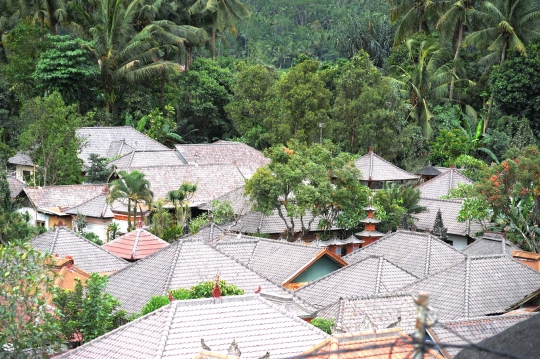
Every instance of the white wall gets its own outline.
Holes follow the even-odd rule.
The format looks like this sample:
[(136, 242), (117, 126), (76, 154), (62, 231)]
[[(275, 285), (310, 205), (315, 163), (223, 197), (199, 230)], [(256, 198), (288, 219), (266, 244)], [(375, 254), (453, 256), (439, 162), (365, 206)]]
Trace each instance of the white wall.
[[(30, 219), (29, 223), (30, 225), (35, 226), (36, 222), (36, 214), (35, 216), (36, 211), (32, 208), (28, 207), (22, 207), (16, 210), (16, 212), (23, 214), (26, 212), (30, 215)], [(49, 229), (49, 215), (38, 212), (37, 215), (37, 220), (40, 221), (44, 221), (45, 223), (45, 228)]]
[(459, 250), (460, 250), (467, 246), (468, 244), (468, 242), (467, 237), (449, 234), (448, 235), (448, 240), (453, 241), (453, 247), (454, 247)]

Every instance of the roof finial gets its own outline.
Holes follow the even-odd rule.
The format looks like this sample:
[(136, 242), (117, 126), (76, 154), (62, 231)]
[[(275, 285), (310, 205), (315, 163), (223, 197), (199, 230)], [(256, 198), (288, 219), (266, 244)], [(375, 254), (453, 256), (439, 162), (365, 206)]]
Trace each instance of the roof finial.
[(136, 227), (138, 229), (142, 229), (143, 225), (142, 219), (141, 221), (140, 218), (137, 222)]
[(228, 349), (228, 355), (239, 357), (241, 356), (241, 351), (240, 351), (236, 342), (234, 338), (233, 341)]
[(374, 151), (374, 147), (373, 146), (369, 146), (368, 148), (368, 152), (371, 153), (375, 152)]
[(217, 299), (221, 298), (221, 291), (219, 287), (219, 283), (220, 277), (218, 272), (214, 278), (215, 285), (212, 291), (212, 297)]

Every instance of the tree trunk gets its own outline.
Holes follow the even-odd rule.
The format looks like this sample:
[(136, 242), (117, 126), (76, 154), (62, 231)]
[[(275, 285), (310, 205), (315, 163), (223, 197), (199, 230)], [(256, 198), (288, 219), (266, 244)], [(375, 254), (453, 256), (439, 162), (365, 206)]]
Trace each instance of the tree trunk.
[[(455, 53), (454, 57), (454, 61), (457, 61), (459, 57), (460, 49), (463, 37), (463, 23), (460, 23), (459, 27), (458, 36)], [(451, 102), (453, 100), (453, 96), (455, 81), (456, 73), (457, 71), (456, 64), (454, 64), (453, 69), (453, 75), (451, 81), (449, 93), (449, 98)]]
[(132, 199), (128, 198), (128, 232), (130, 231), (131, 227), (131, 200)]
[(137, 228), (138, 221), (137, 218), (137, 207), (138, 201), (135, 201), (134, 206), (134, 226), (132, 227), (135, 227), (128, 230), (132, 230), (136, 228)]
[(212, 30), (212, 41), (211, 39), (212, 47), (211, 51), (212, 53), (212, 61), (216, 60), (215, 59), (215, 45), (216, 31), (214, 27)]

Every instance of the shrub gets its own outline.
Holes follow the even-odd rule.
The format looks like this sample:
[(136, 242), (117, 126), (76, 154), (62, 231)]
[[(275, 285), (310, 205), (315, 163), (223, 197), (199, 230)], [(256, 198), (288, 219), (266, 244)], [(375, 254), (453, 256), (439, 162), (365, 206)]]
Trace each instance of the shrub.
[(309, 323), (311, 324), (324, 332), (328, 334), (332, 334), (332, 327), (334, 323), (334, 320), (332, 319), (315, 318)]

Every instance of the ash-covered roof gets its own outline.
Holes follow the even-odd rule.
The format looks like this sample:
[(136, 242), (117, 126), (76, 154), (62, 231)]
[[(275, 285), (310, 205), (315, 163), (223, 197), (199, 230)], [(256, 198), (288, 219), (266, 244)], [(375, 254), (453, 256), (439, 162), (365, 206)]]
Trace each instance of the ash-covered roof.
[(367, 154), (355, 160), (355, 165), (360, 171), (362, 176), (362, 180), (367, 181), (386, 181), (409, 180), (413, 180), (418, 179), (418, 176), (412, 174), (392, 164), (370, 150)]
[(152, 359), (167, 358), (192, 359), (202, 350), (201, 341), (213, 351), (226, 353), (234, 340), (245, 359), (258, 359), (270, 351), (271, 358), (287, 358), (298, 354), (328, 337), (325, 333), (289, 312), (258, 295), (227, 296), (217, 299), (178, 300), (64, 354), (58, 358), (87, 359), (125, 358), (130, 359)]
[(414, 332), (417, 314), (417, 306), (413, 298), (410, 294), (402, 293), (396, 294), (383, 294), (360, 297), (353, 297), (341, 298), (336, 302), (321, 310), (317, 313), (317, 317), (334, 320), (333, 333), (347, 333), (372, 330), (376, 331), (388, 328), (400, 328), (406, 333), (410, 334)]
[(382, 257), (372, 256), (342, 268), (335, 271), (300, 288), (295, 293), (299, 298), (316, 307), (321, 308), (329, 305), (341, 298), (349, 296), (363, 296), (387, 293), (395, 291), (407, 283), (412, 283), (419, 278), (399, 267)]
[[(512, 250), (519, 250), (519, 247), (516, 246), (511, 242), (505, 239), (503, 234), (499, 233), (485, 232), (482, 237), (476, 239), (473, 243), (462, 249), (462, 252), (468, 255), (475, 256), (505, 254), (510, 257), (512, 257)], [(503, 242), (505, 244), (503, 247)]]
[(436, 199), (448, 195), (451, 189), (457, 188), (459, 183), (470, 185), (474, 182), (463, 175), (455, 168), (450, 168), (449, 170), (423, 183), (416, 187), (421, 193), (421, 198), (427, 198)]
[(437, 310), (439, 318), (443, 320), (452, 320), (505, 313), (509, 307), (540, 288), (540, 273), (505, 255), (489, 256), (468, 257), (464, 260), (447, 269), (431, 275), (410, 285), (399, 289), (417, 295), (421, 290), (430, 293), (430, 306)]
[(168, 246), (170, 244), (144, 229), (136, 229), (117, 238), (112, 241), (105, 244), (101, 247), (117, 256), (129, 260), (136, 260), (144, 258)]
[(36, 237), (30, 241), (34, 248), (41, 251), (48, 251), (52, 254), (62, 257), (71, 256), (78, 267), (88, 273), (108, 273), (120, 270), (128, 265), (128, 262), (114, 255), (71, 230), (65, 227), (58, 227)]
[(406, 270), (418, 277), (421, 278), (449, 267), (464, 260), (466, 256), (456, 249), (444, 242), (429, 234), (409, 231), (404, 231), (400, 230), (386, 235), (380, 239), (343, 257), (343, 259), (349, 263), (355, 263), (368, 257), (373, 255), (384, 256), (384, 258)]

